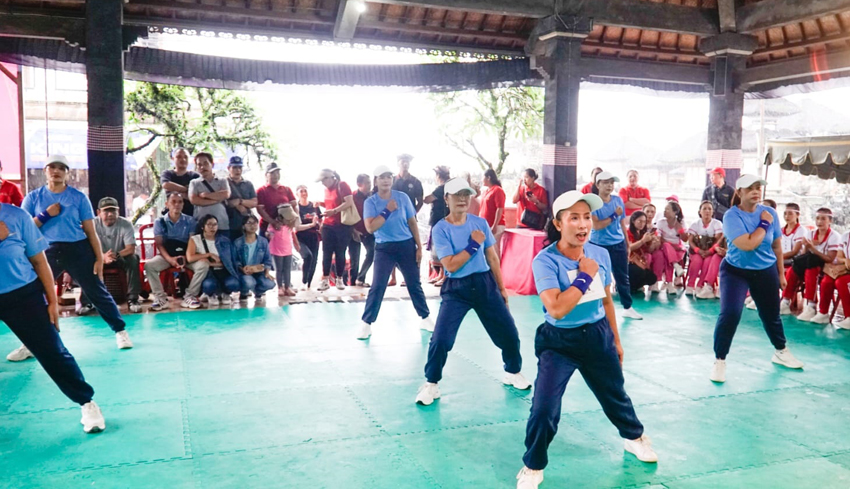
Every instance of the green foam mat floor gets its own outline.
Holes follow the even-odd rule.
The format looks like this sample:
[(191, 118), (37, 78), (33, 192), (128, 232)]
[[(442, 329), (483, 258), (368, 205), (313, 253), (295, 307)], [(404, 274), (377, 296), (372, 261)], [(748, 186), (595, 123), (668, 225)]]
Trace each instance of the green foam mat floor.
[[(368, 341), (355, 340), (363, 303), (302, 304), (280, 307), (131, 315), (126, 318), (135, 349), (120, 352), (108, 327), (97, 317), (62, 319), (62, 337), (93, 387), (108, 424), (105, 433), (87, 436), (81, 429), (79, 408), (66, 399), (34, 361), (0, 364), (0, 488), (102, 488), (512, 488), (522, 463), (524, 432), (532, 394), (502, 386), (501, 356), (473, 314), (467, 316), (445, 369), (441, 399), (427, 408), (413, 404), (423, 373), (430, 334), (417, 329), (418, 319), (409, 301), (387, 301)], [(626, 388), (661, 460), (657, 465), (642, 463), (623, 451), (622, 441), (578, 373), (573, 377), (565, 396), (559, 433), (551, 446), (543, 488), (850, 488), (850, 332), (784, 317), (790, 348), (807, 366), (800, 372), (771, 364), (772, 349), (755, 312), (746, 309), (728, 360), (727, 383), (719, 386), (708, 381), (718, 301), (637, 298), (635, 306), (646, 318), (621, 324)], [(538, 297), (511, 297), (510, 305), (521, 335), (525, 377), (535, 378), (534, 333), (543, 316)], [(19, 344), (5, 327), (0, 333), (0, 352), (7, 353)], [(431, 299), (432, 315), (440, 303)]]

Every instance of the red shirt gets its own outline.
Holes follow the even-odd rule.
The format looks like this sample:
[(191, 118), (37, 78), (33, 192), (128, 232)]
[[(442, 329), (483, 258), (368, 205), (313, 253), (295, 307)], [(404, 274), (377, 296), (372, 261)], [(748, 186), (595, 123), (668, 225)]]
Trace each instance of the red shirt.
[[(484, 218), (492, 228), (494, 224), (497, 209), (505, 209), (506, 196), (504, 190), (499, 186), (488, 187), (488, 191), (484, 194), (480, 208), (479, 216)], [(499, 225), (506, 225), (504, 211), (498, 224)]]
[[(619, 195), (626, 204), (630, 199), (639, 198), (651, 199), (649, 190), (643, 187), (637, 186), (633, 188), (629, 186), (626, 186), (620, 189)], [(633, 209), (625, 208), (625, 216), (629, 216), (636, 211), (641, 209)]]
[[(277, 217), (277, 205), (289, 203), (295, 203), (296, 199), (291, 189), (283, 185), (279, 185), (275, 188), (268, 185), (264, 185), (258, 189), (257, 194), (258, 205), (264, 206), (266, 213), (273, 217)], [(261, 219), (260, 223), (263, 227), (269, 225), (265, 221)]]
[(589, 182), (581, 188), (581, 192), (584, 194), (588, 194), (592, 193), (592, 189), (593, 183), (591, 182)]
[[(517, 203), (517, 213), (518, 221), (517, 223), (519, 227), (526, 227), (519, 221), (525, 209), (538, 213), (543, 213), (526, 195), (528, 188), (522, 185), (520, 189), (520, 197)], [(530, 190), (536, 199), (547, 204), (548, 206), (548, 195), (544, 187), (540, 185), (536, 185), (533, 189)]]
[[(339, 182), (334, 188), (325, 188), (324, 208), (328, 210), (338, 207), (343, 203), (346, 196), (352, 195), (350, 187), (344, 182)], [(332, 226), (341, 224), (340, 215), (336, 214), (332, 216), (326, 216), (323, 221), (325, 226)]]
[(21, 206), (23, 200), (23, 196), (18, 186), (12, 182), (7, 180), (3, 180), (0, 184), (0, 203), (10, 204), (19, 207)]

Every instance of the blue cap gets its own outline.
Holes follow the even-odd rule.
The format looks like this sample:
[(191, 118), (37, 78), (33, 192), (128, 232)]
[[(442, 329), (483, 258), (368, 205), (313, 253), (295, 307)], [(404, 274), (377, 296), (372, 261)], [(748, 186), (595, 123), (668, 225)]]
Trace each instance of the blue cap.
[(243, 165), (243, 161), (241, 157), (239, 156), (234, 156), (230, 158), (228, 166), (235, 166), (242, 167)]

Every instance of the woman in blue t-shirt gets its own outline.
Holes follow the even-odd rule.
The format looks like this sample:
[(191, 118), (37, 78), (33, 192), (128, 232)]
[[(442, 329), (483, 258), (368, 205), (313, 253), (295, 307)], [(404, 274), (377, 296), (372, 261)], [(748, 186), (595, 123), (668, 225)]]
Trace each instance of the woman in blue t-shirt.
[(527, 450), (523, 458), (525, 465), (518, 475), (518, 488), (534, 489), (543, 481), (543, 470), (548, 463), (548, 447), (557, 432), (562, 400), (567, 384), (573, 373), (578, 370), (625, 442), (624, 448), (643, 462), (657, 462), (657, 457), (625, 391), (622, 367), (623, 356), (610, 289), (612, 269), (611, 259), (605, 249), (588, 242), (595, 223), (591, 213), (603, 207), (603, 200), (593, 194), (584, 194), (579, 191), (569, 191), (558, 197), (552, 205), (553, 219), (547, 224), (550, 244), (533, 259), (532, 268), (537, 290), (544, 307), (545, 322), (538, 327), (535, 340), (538, 370), (530, 416), (527, 426), (525, 443)]
[[(66, 271), (76, 283), (77, 282), (94, 307), (115, 333), (118, 349), (128, 349), (134, 347), (125, 328), (125, 323), (114, 300), (103, 283), (103, 260), (101, 244), (95, 229), (93, 209), (88, 196), (82, 192), (67, 185), (69, 169), (67, 159), (61, 155), (54, 155), (47, 158), (44, 170), (47, 184), (29, 193), (23, 201), (22, 208), (30, 214), (48, 243), (46, 254), (54, 279)], [(22, 361), (32, 356), (24, 345), (6, 357), (12, 361)], [(83, 304), (77, 313), (83, 316), (91, 311), (91, 306)]]
[(780, 316), (780, 297), (776, 290), (784, 289), (786, 283), (781, 239), (782, 233), (776, 210), (761, 204), (762, 188), (767, 182), (753, 175), (744, 174), (737, 180), (731, 208), (723, 215), (723, 234), (728, 244), (726, 255), (720, 266), (719, 281), (721, 311), (716, 324), (714, 336), (714, 350), (716, 358), (710, 377), (712, 381), (720, 383), (725, 382), (726, 358), (739, 323), (748, 290), (757, 308), (764, 328), (776, 351), (772, 358), (773, 362), (790, 368), (801, 369), (804, 365), (787, 349), (783, 326)]
[(592, 213), (593, 225), (593, 231), (590, 236), (590, 242), (607, 250), (609, 254), (620, 302), (624, 309), (623, 317), (633, 319), (643, 319), (643, 317), (632, 308), (632, 299), (630, 286), (628, 265), (629, 249), (627, 238), (628, 233), (624, 216), (625, 203), (618, 195), (613, 194), (614, 184), (620, 180), (610, 172), (600, 172), (596, 178), (596, 186), (603, 206)]
[(416, 399), (416, 404), (429, 405), (441, 396), (437, 383), (441, 380), (448, 353), (452, 349), (461, 323), (469, 310), (474, 309), (489, 336), (495, 345), (501, 349), (506, 375), (503, 379), (504, 384), (522, 390), (530, 389), (531, 384), (521, 373), (520, 341), (515, 323), (507, 307), (508, 296), (502, 280), (499, 257), (495, 249), (496, 240), (486, 219), (467, 213), (471, 197), (476, 193), (464, 178), (455, 178), (446, 183), (444, 189), (449, 215), (435, 225), (432, 231), (432, 245), (448, 277), (441, 287), (441, 303), (435, 330), (430, 342), (425, 372), (426, 381), (419, 389)]
[(105, 430), (105, 423), (99, 407), (92, 399), (95, 390), (86, 382), (74, 358), (66, 349), (59, 335), (59, 311), (53, 276), (44, 252), (48, 247), (47, 241), (34, 224), (31, 217), (23, 210), (8, 204), (0, 204), (0, 275), (3, 279), (0, 283), (0, 320), (6, 324), (38, 361), (64, 394), (82, 407), (82, 423), (87, 434)]
[(408, 292), (417, 313), (422, 319), (419, 328), (432, 332), (434, 328), (421, 284), (419, 266), (422, 256), (422, 247), (416, 219), (416, 212), (408, 195), (403, 192), (392, 190), (394, 172), (387, 167), (382, 165), (376, 168), (373, 174), (377, 191), (364, 201), (363, 210), (363, 217), (366, 228), (375, 238), (375, 247), (373, 281), (368, 293), (360, 329), (357, 338), (363, 340), (368, 339), (371, 335), (371, 324), (377, 319), (386, 289), (393, 270), (397, 266), (401, 272), (407, 285)]

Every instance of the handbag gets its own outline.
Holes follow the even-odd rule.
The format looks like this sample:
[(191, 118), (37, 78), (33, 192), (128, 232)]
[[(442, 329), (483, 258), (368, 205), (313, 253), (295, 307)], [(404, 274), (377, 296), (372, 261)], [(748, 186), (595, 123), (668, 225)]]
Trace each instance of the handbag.
[(521, 215), (520, 222), (525, 226), (532, 229), (541, 230), (545, 227), (546, 216), (544, 214), (532, 211), (528, 209), (524, 209)]
[(342, 211), (340, 215), (340, 220), (343, 225), (352, 226), (362, 220), (355, 206), (353, 204)]
[(833, 279), (836, 279), (846, 274), (850, 273), (850, 270), (848, 270), (843, 262), (839, 263), (828, 263), (823, 266), (823, 270), (824, 274), (825, 274)]
[(817, 256), (811, 253), (804, 253), (804, 254), (795, 256), (792, 260), (792, 268), (795, 274), (799, 277), (804, 277), (806, 269), (824, 267), (824, 260)]

